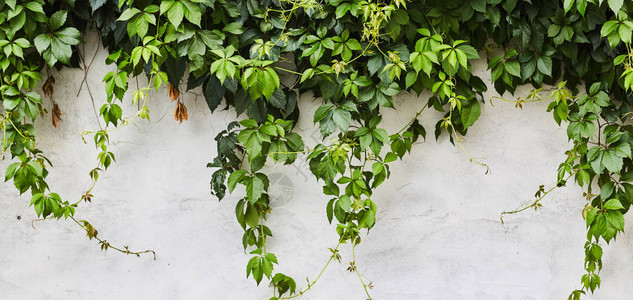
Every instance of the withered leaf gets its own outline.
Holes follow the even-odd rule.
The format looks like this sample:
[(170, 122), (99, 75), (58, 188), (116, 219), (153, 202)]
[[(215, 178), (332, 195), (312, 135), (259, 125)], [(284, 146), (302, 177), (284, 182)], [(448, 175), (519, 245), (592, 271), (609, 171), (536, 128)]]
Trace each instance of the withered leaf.
[(177, 87), (175, 87), (169, 83), (168, 84), (168, 90), (169, 96), (172, 102), (178, 99), (180, 95), (180, 93)]
[(45, 97), (47, 97), (52, 98), (54, 94), (54, 90), (55, 78), (51, 75), (50, 74), (48, 78), (45, 82), (42, 87)]
[(186, 106), (179, 100), (178, 100), (174, 113), (174, 119), (180, 122), (181, 124), (183, 121), (184, 120), (188, 120), (188, 115)]
[(57, 103), (53, 101), (53, 105), (51, 113), (52, 113), (52, 125), (55, 127), (57, 127), (59, 122), (63, 121), (63, 119), (61, 117), (62, 113)]

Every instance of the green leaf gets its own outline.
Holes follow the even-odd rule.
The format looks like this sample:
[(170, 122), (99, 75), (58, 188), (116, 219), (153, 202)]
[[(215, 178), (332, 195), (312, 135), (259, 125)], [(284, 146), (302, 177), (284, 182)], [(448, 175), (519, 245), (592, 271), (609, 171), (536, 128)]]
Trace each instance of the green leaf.
[(71, 27), (67, 27), (60, 30), (54, 33), (54, 35), (60, 39), (63, 43), (70, 45), (76, 45), (80, 43), (81, 42), (80, 33), (77, 29)]
[(349, 196), (345, 195), (342, 195), (337, 202), (337, 205), (346, 212), (350, 212), (351, 210), (351, 200)]
[(270, 136), (276, 137), (278, 134), (277, 129), (275, 125), (269, 124), (271, 125), (265, 125), (260, 128), (261, 132), (262, 132)]
[(301, 83), (308, 79), (312, 78), (315, 72), (316, 71), (312, 68), (308, 68), (302, 73), (300, 83)]
[(341, 108), (335, 108), (333, 111), (332, 119), (335, 125), (342, 131), (347, 131), (348, 128), (351, 122), (351, 115), (348, 111)]
[(601, 34), (601, 36), (605, 37), (612, 33), (618, 26), (618, 22), (615, 20), (610, 20), (612, 21), (608, 21), (603, 24), (600, 32)]
[(107, 1), (108, 0), (89, 0), (90, 5), (92, 13), (93, 13), (104, 5)]
[(181, 3), (185, 6), (184, 15), (187, 20), (193, 24), (198, 26), (199, 28), (201, 24), (201, 19), (202, 13), (200, 8), (197, 4), (187, 0), (183, 0)]
[(604, 204), (604, 208), (608, 210), (615, 210), (624, 209), (623, 205), (621, 203), (618, 199), (610, 199)]
[(203, 90), (204, 96), (208, 106), (212, 113), (214, 112), (222, 101), (225, 95), (226, 89), (215, 76), (209, 76), (208, 81), (204, 83)]
[(229, 190), (229, 192), (233, 192), (238, 183), (242, 181), (247, 171), (245, 170), (237, 170), (232, 173), (231, 174), (228, 179), (227, 186)]
[(34, 43), (37, 50), (42, 55), (44, 51), (49, 48), (52, 38), (50, 35), (46, 34), (41, 34), (34, 38)]
[[(461, 45), (457, 47), (457, 48), (465, 53), (468, 59), (479, 59), (480, 57), (476, 49), (473, 47), (469, 45)], [(429, 53), (433, 53), (433, 54), (435, 53), (431, 52)]]
[(565, 13), (566, 13), (572, 8), (575, 1), (576, 0), (563, 0), (563, 5)]
[(521, 77), (521, 68), (519, 62), (515, 60), (510, 60), (505, 62), (504, 66), (507, 72), (516, 77), (522, 78)]
[(384, 169), (384, 164), (380, 162), (375, 162), (372, 166), (372, 171), (374, 175), (374, 176), (380, 174)]
[(49, 28), (51, 31), (55, 31), (62, 26), (66, 22), (67, 16), (67, 11), (65, 10), (59, 10), (52, 15), (49, 20)]
[(623, 163), (623, 159), (610, 151), (603, 151), (602, 154), (602, 165), (608, 170), (613, 173), (619, 173), (622, 168)]
[(463, 106), (461, 112), (461, 117), (462, 123), (464, 128), (467, 128), (473, 125), (476, 120), (478, 120), (479, 117), (481, 113), (480, 109), (480, 105), (478, 101), (476, 99), (470, 102), (472, 103), (468, 106)]
[(61, 62), (68, 65), (70, 64), (70, 58), (72, 54), (72, 50), (70, 46), (64, 43), (59, 39), (52, 39), (51, 44), (51, 50), (54, 57)]
[(365, 211), (363, 218), (360, 223), (359, 226), (363, 228), (372, 228), (375, 223), (375, 211), (373, 210), (367, 210), (369, 211)]
[(368, 134), (361, 135), (359, 136), (360, 146), (360, 150), (362, 151), (366, 149), (371, 143), (373, 139), (371, 134), (367, 133)]
[(170, 23), (176, 28), (178, 28), (182, 22), (185, 12), (185, 7), (183, 3), (179, 1), (176, 1), (167, 12), (167, 17)]
[(334, 211), (334, 207), (336, 198), (332, 198), (328, 203), (326, 207), (326, 213), (329, 223), (331, 223), (333, 219)]
[(250, 203), (253, 204), (258, 201), (261, 197), (264, 190), (264, 183), (259, 177), (255, 176), (250, 180), (247, 183), (246, 189), (248, 198)]
[(116, 20), (121, 21), (127, 21), (131, 19), (133, 17), (141, 12), (139, 9), (132, 7), (133, 8), (129, 8), (122, 12), (118, 19)]
[(252, 228), (256, 228), (259, 224), (259, 215), (255, 207), (251, 205), (248, 205), (246, 211), (244, 218), (245, 223), (250, 227)]
[(617, 14), (622, 6), (623, 6), (623, 0), (608, 0), (608, 5), (611, 10), (615, 13)]
[(371, 76), (377, 73), (378, 71), (383, 69), (385, 64), (384, 65), (384, 60), (382, 55), (376, 55), (374, 56), (368, 60), (367, 65), (368, 70)]
[(616, 230), (621, 231), (625, 230), (624, 229), (625, 221), (623, 216), (621, 212), (617, 211), (609, 211), (605, 213), (605, 214), (607, 222)]
[(321, 106), (317, 109), (314, 115), (313, 122), (316, 123), (322, 120), (328, 115), (330, 111), (334, 106), (333, 104), (329, 104), (329, 103)]
[(14, 163), (10, 165), (9, 165), (6, 171), (5, 172), (5, 182), (13, 178), (20, 163)]
[(234, 22), (227, 24), (222, 30), (222, 31), (227, 32), (238, 35), (242, 34), (245, 30), (245, 28), (238, 22)]
[(250, 128), (257, 128), (259, 126), (257, 122), (255, 120), (251, 119), (246, 119), (241, 121), (238, 123), (245, 127)]
[(538, 59), (537, 63), (537, 67), (540, 72), (546, 75), (551, 76), (552, 74), (552, 61), (550, 57), (546, 56), (540, 56)]

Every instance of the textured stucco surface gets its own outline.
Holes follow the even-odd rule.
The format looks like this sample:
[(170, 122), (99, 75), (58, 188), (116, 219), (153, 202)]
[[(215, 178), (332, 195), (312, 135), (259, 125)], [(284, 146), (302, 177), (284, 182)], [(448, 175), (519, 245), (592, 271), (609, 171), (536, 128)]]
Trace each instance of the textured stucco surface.
[[(431, 133), (440, 114), (427, 110), (420, 119), (430, 134), (428, 141), (419, 143), (403, 161), (392, 163), (392, 176), (373, 196), (379, 207), (376, 226), (357, 249), (358, 269), (374, 284), (373, 299), (566, 299), (569, 291), (579, 287), (583, 264), (584, 224), (580, 212), (584, 204), (581, 190), (573, 185), (554, 191), (544, 202), (544, 209), (507, 217), (505, 227), (499, 223), (499, 213), (532, 199), (539, 184), (554, 185), (558, 163), (563, 160), (568, 144), (564, 128), (559, 128), (546, 111), (546, 103), (534, 103), (519, 111), (510, 103), (488, 101), (495, 94), (487, 93), (480, 120), (471, 129), (464, 144), (469, 153), (490, 165), (491, 173), (474, 164), (444, 136), (435, 141)], [(103, 252), (72, 222), (42, 221), (30, 226), (35, 217), (27, 195), (19, 196), (10, 181), (0, 186), (0, 299), (267, 299), (272, 293), (265, 283), (257, 287), (252, 279), (245, 279), (245, 266), (249, 258), (241, 248), (241, 229), (234, 218), (234, 204), (243, 189), (219, 202), (209, 194), (209, 180), (213, 170), (204, 167), (215, 155), (214, 137), (236, 115), (232, 110), (210, 113), (202, 96), (186, 92), (183, 99), (189, 110), (189, 121), (179, 125), (171, 117), (174, 105), (164, 91), (152, 94), (151, 123), (141, 122), (111, 134), (117, 162), (100, 178), (92, 204), (81, 204), (76, 217), (88, 219), (109, 242), (137, 249), (151, 248), (158, 252), (158, 259), (127, 257), (116, 252)], [(325, 214), (326, 197), (308, 171), (307, 164), (300, 161), (291, 166), (271, 166), (265, 170), (273, 178), (274, 210), (268, 223), (274, 234), (267, 247), (281, 259), (276, 270), (293, 276), (302, 287), (306, 276), (313, 278), (322, 267), (337, 239), (333, 225), (328, 225)], [(64, 114), (59, 128), (51, 128), (49, 116), (37, 121), (39, 144), (55, 165), (49, 177), (50, 186), (68, 200), (78, 199), (89, 185), (88, 171), (95, 166), (96, 152), (92, 144), (83, 144), (79, 132), (98, 128), (85, 87), (76, 98), (83, 71), (67, 70), (56, 74), (55, 98)], [(630, 299), (632, 294), (633, 238), (624, 235), (605, 249), (603, 287), (587, 299)], [(315, 287), (301, 299), (366, 299), (357, 278), (345, 270), (351, 258), (351, 248), (342, 247), (343, 264), (332, 264)], [(384, 110), (385, 128), (394, 133), (425, 103), (425, 98), (408, 95), (396, 98), (396, 110)], [(302, 95), (300, 102), (302, 114), (298, 127), (310, 146), (319, 138), (311, 117), (319, 102), (310, 95)], [(105, 102), (101, 80), (106, 71), (104, 50), (98, 56), (88, 78), (98, 106)], [(489, 80), (483, 61), (475, 68)], [(128, 106), (123, 113), (132, 114), (135, 110)], [(3, 171), (10, 161), (4, 160), (0, 164)], [(515, 95), (526, 95), (527, 87)]]

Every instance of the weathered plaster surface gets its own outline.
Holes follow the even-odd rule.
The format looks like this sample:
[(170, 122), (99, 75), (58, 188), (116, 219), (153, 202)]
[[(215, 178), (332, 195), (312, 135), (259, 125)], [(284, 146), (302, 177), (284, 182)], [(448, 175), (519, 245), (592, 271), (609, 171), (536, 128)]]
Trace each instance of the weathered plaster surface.
[[(505, 227), (499, 223), (499, 213), (532, 199), (538, 186), (555, 184), (556, 169), (568, 146), (565, 129), (558, 127), (546, 111), (546, 103), (529, 104), (519, 111), (510, 103), (489, 101), (494, 94), (488, 92), (481, 118), (471, 129), (464, 144), (470, 154), (491, 166), (491, 174), (472, 162), (443, 136), (436, 142), (431, 134), (439, 114), (428, 110), (420, 119), (430, 133), (428, 141), (419, 143), (403, 161), (393, 163), (392, 176), (373, 197), (380, 207), (376, 226), (357, 249), (358, 268), (375, 287), (370, 291), (374, 299), (565, 299), (571, 290), (579, 287), (583, 264), (584, 224), (580, 212), (584, 204), (581, 190), (572, 184), (554, 192), (544, 202), (544, 209), (507, 217)], [(19, 196), (10, 182), (0, 185), (0, 299), (267, 299), (272, 291), (264, 284), (258, 288), (252, 279), (245, 279), (246, 256), (241, 248), (241, 229), (234, 218), (234, 204), (243, 191), (238, 190), (220, 203), (209, 194), (209, 180), (213, 170), (204, 167), (215, 155), (214, 137), (236, 115), (232, 110), (210, 113), (201, 95), (184, 92), (184, 102), (189, 110), (189, 121), (179, 125), (171, 117), (174, 108), (165, 91), (152, 94), (150, 125), (143, 121), (112, 134), (117, 162), (100, 178), (93, 202), (79, 207), (76, 217), (88, 219), (109, 242), (137, 249), (151, 248), (158, 252), (158, 259), (129, 257), (113, 252), (104, 253), (71, 222), (46, 221), (31, 223), (36, 217), (26, 195)], [(313, 278), (324, 264), (337, 239), (333, 226), (328, 224), (324, 213), (327, 199), (300, 159), (294, 166), (270, 166), (267, 171), (274, 180), (270, 192), (275, 194), (275, 209), (268, 222), (274, 234), (268, 247), (281, 261), (276, 270), (293, 276), (302, 287), (306, 276)], [(37, 121), (39, 144), (55, 165), (49, 177), (51, 187), (66, 199), (77, 200), (89, 185), (88, 171), (95, 166), (96, 152), (92, 144), (83, 144), (79, 132), (98, 128), (86, 88), (76, 97), (83, 71), (66, 70), (56, 75), (55, 97), (63, 113), (64, 122), (52, 129), (48, 116)], [(633, 270), (633, 238), (625, 235), (606, 248), (602, 289), (586, 299), (630, 299), (633, 289), (631, 274)], [(343, 264), (333, 264), (305, 299), (366, 299), (356, 276), (345, 270), (351, 258), (350, 247), (342, 247)], [(386, 130), (396, 132), (425, 102), (425, 98), (409, 95), (396, 98), (396, 110), (384, 110)], [(310, 145), (319, 139), (311, 120), (319, 101), (303, 94), (300, 103), (303, 112), (298, 127)], [(106, 71), (104, 50), (98, 56), (87, 80), (99, 106), (105, 101), (101, 80)], [(483, 62), (475, 68), (489, 81)], [(129, 106), (123, 111), (131, 115), (135, 110)], [(0, 165), (3, 170), (10, 162), (6, 159)], [(516, 96), (529, 92), (525, 87)]]

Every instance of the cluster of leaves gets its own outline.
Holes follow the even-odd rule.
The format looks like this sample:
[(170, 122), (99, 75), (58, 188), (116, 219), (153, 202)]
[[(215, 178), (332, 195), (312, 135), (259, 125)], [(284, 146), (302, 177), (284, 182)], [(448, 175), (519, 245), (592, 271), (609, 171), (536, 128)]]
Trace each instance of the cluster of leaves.
[(0, 56), (0, 89), (4, 112), (1, 117), (0, 126), (2, 130), (2, 153), (10, 152), (12, 157), (19, 161), (9, 165), (5, 173), (5, 181), (12, 180), (20, 194), (31, 191), (31, 203), (37, 215), (45, 218), (49, 216), (56, 218), (73, 216), (76, 205), (63, 201), (59, 194), (50, 192), (46, 179), (51, 163), (37, 147), (35, 142), (36, 132), (32, 122), (44, 111), (42, 107), (42, 97), (35, 90), (36, 86), (42, 79), (40, 72), (46, 64), (51, 67), (58, 63), (70, 64), (70, 58), (73, 53), (71, 47), (81, 42), (79, 31), (75, 28), (68, 26), (67, 11), (61, 8), (66, 4), (46, 3), (42, 0), (26, 1), (11, 0), (0, 3), (0, 46), (2, 50)]
[[(83, 59), (75, 46), (82, 42), (81, 34), (95, 28), (110, 54), (106, 62), (114, 67), (103, 78), (107, 100), (97, 113), (106, 125), (91, 133), (98, 151), (97, 165), (90, 173), (93, 184), (81, 199), (88, 201), (99, 174), (115, 161), (109, 146), (109, 133), (138, 119), (150, 119), (148, 103), (151, 90), (167, 85), (171, 99), (177, 101), (174, 117), (181, 122), (188, 118), (179, 90), (200, 88), (212, 113), (223, 104), (234, 109), (238, 118), (246, 112), (247, 119), (232, 123), (216, 137), (218, 155), (208, 166), (216, 169), (211, 178), (211, 193), (221, 199), (241, 184), (247, 194), (236, 203), (236, 218), (244, 230), (243, 245), (253, 256), (247, 264), (247, 273), (259, 284), (264, 276), (272, 281), (276, 297), (297, 292), (294, 279), (273, 270), (278, 258), (266, 250), (266, 240), (273, 235), (264, 222), (270, 212), (269, 181), (264, 168), (267, 161), (290, 164), (304, 152), (315, 177), (323, 182), (323, 193), (332, 198), (324, 203), (327, 219), (335, 225), (341, 242), (357, 245), (361, 240), (361, 230), (369, 230), (375, 225), (378, 199), (372, 199), (373, 191), (389, 177), (389, 163), (402, 158), (427, 131), (416, 120), (426, 107), (445, 113), (435, 126), (435, 138), (446, 132), (452, 142), (459, 142), (480, 116), (480, 102), (487, 87), (472, 71), (471, 60), (485, 52), (495, 91), (513, 93), (519, 85), (557, 85), (548, 108), (557, 124), (568, 123), (568, 136), (575, 143), (557, 172), (560, 186), (568, 176), (575, 176), (576, 183), (588, 190), (584, 215), (587, 222), (586, 275), (582, 277), (582, 287), (570, 295), (571, 299), (599, 287), (602, 252), (600, 241), (611, 242), (624, 227), (624, 216), (633, 202), (633, 127), (624, 125), (633, 103), (630, 92), (633, 87), (632, 2), (619, 0), (492, 0), (368, 1), (164, 0), (12, 0), (0, 2), (0, 89), (5, 112), (2, 116), (3, 153), (8, 150), (19, 161), (10, 165), (5, 177), (22, 193), (31, 190), (32, 204), (39, 216), (72, 217), (77, 203), (67, 203), (57, 194), (48, 192), (46, 180), (48, 161), (36, 147), (33, 122), (43, 110), (41, 96), (34, 90), (43, 70), (68, 66), (78, 67)], [(393, 97), (403, 92), (428, 93), (428, 100), (420, 103), (420, 111), (402, 130), (391, 135), (381, 127), (383, 110), (394, 108)], [(312, 118), (326, 142), (306, 150), (302, 137), (292, 131), (299, 117), (298, 94), (311, 93), (323, 101)], [(125, 118), (122, 107), (130, 88), (129, 79), (144, 75), (149, 85), (132, 91), (132, 103), (138, 104), (139, 111)], [(95, 229), (87, 222), (80, 224), (90, 234)], [(44, 91), (52, 97), (52, 87), (47, 83)], [(598, 185), (600, 194), (591, 192)], [(54, 111), (54, 120), (62, 113)]]
[[(90, 201), (92, 196), (89, 189), (78, 202), (70, 202), (57, 193), (51, 192), (46, 180), (51, 163), (36, 145), (36, 133), (33, 123), (37, 118), (44, 115), (46, 105), (36, 87), (41, 83), (43, 95), (51, 101), (52, 124), (56, 127), (61, 120), (61, 112), (54, 98), (54, 77), (50, 74), (52, 69), (59, 69), (65, 66), (78, 67), (80, 63), (80, 54), (76, 46), (82, 43), (81, 32), (85, 32), (91, 27), (99, 28), (104, 33), (108, 32), (101, 25), (112, 26), (118, 11), (113, 1), (76, 0), (56, 1), (34, 0), (9, 0), (0, 2), (0, 88), (3, 112), (0, 116), (0, 126), (2, 130), (2, 153), (4, 158), (7, 150), (17, 162), (10, 164), (5, 173), (5, 181), (12, 180), (19, 193), (31, 192), (31, 203), (38, 217), (60, 219), (72, 219), (85, 230), (90, 238), (96, 237), (96, 230), (91, 226), (81, 224), (74, 218), (75, 210), (82, 200)], [(108, 139), (107, 132), (103, 131), (95, 135), (95, 144), (102, 150), (98, 157), (98, 166), (89, 173), (95, 183), (100, 170), (105, 169), (114, 161), (114, 154), (107, 149)], [(102, 109), (101, 113), (105, 118), (109, 117), (115, 124), (121, 113), (120, 107), (107, 106)], [(110, 246), (107, 242), (97, 238), (105, 251)], [(43, 83), (42, 72), (48, 72), (47, 80)], [(111, 247), (128, 254), (137, 254), (128, 250), (124, 250)], [(127, 81), (126, 76), (121, 76), (120, 80)]]

